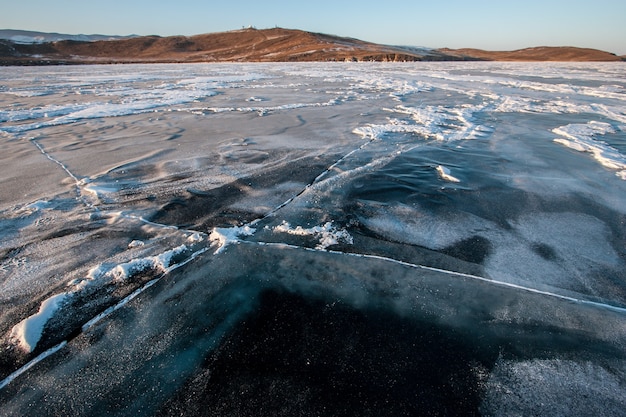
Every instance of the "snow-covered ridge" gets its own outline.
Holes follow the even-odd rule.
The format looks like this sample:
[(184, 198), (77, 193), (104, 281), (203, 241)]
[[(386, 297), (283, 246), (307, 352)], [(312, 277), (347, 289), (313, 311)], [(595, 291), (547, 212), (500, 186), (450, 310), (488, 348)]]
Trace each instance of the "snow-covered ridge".
[(122, 36), (93, 34), (89, 35), (83, 34), (74, 35), (70, 34), (52, 33), (32, 31), (18, 30), (2, 29), (0, 32), (0, 39), (6, 39), (16, 43), (26, 44), (30, 44), (61, 41), (66, 40), (92, 42), (92, 41), (125, 39), (138, 36), (136, 35)]
[[(81, 299), (100, 292), (110, 293), (115, 287), (124, 285), (128, 281), (133, 280), (141, 274), (147, 274), (153, 278), (168, 271), (171, 266), (175, 264), (174, 258), (190, 252), (190, 248), (185, 244), (157, 255), (135, 259), (115, 265), (101, 264), (93, 267), (85, 277), (68, 283), (68, 291), (51, 296), (42, 302), (38, 312), (26, 318), (12, 328), (10, 338), (25, 352), (29, 353), (34, 351), (42, 336), (47, 323), (57, 315), (68, 315), (62, 319), (72, 322), (77, 311), (76, 303), (82, 304)], [(107, 303), (106, 297), (102, 297), (100, 303)], [(196, 239), (193, 235), (191, 240)]]

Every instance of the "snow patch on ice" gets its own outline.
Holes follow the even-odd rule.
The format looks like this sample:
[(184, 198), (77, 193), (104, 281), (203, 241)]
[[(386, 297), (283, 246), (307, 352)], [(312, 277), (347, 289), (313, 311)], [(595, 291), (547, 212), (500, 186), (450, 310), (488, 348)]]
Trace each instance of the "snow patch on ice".
[(594, 136), (615, 133), (613, 126), (607, 123), (594, 121), (591, 121), (586, 124), (572, 124), (553, 129), (552, 132), (562, 137), (554, 139), (554, 142), (580, 152), (586, 152), (592, 154), (595, 160), (605, 167), (610, 169), (617, 170), (616, 175), (626, 181), (626, 156), (620, 153), (617, 149), (602, 141), (595, 139)]
[(245, 226), (228, 228), (213, 228), (209, 236), (209, 240), (211, 241), (213, 246), (216, 246), (215, 255), (225, 250), (226, 247), (231, 244), (236, 244), (240, 242), (240, 236), (250, 236), (255, 233), (256, 229), (246, 225)]
[(198, 232), (193, 232), (192, 234), (187, 237), (187, 242), (192, 243), (190, 244), (197, 243), (204, 241), (204, 235)]
[(129, 249), (141, 247), (145, 246), (145, 242), (138, 240), (132, 240), (128, 245), (128, 247)]
[(497, 416), (546, 415), (574, 415), (578, 416), (603, 415), (622, 415), (626, 406), (626, 397), (618, 374), (592, 362), (581, 362), (558, 359), (534, 359), (523, 361), (516, 361), (499, 359), (486, 384), (485, 396), (480, 410), (483, 414)]
[(386, 124), (369, 124), (355, 128), (352, 132), (368, 139), (381, 139), (388, 133), (402, 133), (418, 135), (428, 139), (447, 141), (480, 138), (491, 132), (490, 128), (473, 123), (473, 113), (483, 109), (479, 107), (467, 105), (459, 108), (450, 108), (442, 106), (428, 106), (416, 108), (399, 105), (392, 109), (384, 109), (395, 114), (404, 116), (404, 119), (391, 117)]
[(38, 312), (23, 320), (12, 328), (10, 337), (23, 351), (30, 353), (35, 349), (40, 339), (45, 326), (51, 318), (58, 314), (63, 314), (63, 307), (72, 298), (107, 285), (118, 285), (143, 272), (152, 271), (156, 273), (166, 273), (172, 265), (174, 257), (188, 250), (187, 245), (182, 245), (158, 255), (135, 259), (117, 265), (105, 264), (100, 264), (92, 268), (84, 278), (72, 280), (68, 285), (69, 290), (51, 297), (42, 302)]
[(420, 246), (434, 250), (441, 250), (460, 241), (478, 235), (482, 236), (498, 228), (494, 224), (484, 219), (469, 213), (452, 213), (446, 214), (433, 212), (423, 209), (419, 206), (411, 206), (403, 204), (393, 205), (371, 205), (366, 216), (359, 217), (359, 221), (365, 226), (384, 237), (392, 241)]
[(19, 215), (23, 215), (28, 216), (43, 210), (50, 208), (51, 204), (50, 202), (43, 200), (39, 200), (24, 206), (18, 209), (17, 212)]
[(219, 113), (235, 112), (248, 113), (257, 113), (260, 117), (273, 112), (306, 108), (324, 107), (335, 106), (341, 102), (336, 99), (332, 99), (326, 102), (302, 103), (294, 103), (275, 106), (262, 106), (240, 107), (206, 107), (198, 108), (198, 107), (183, 109), (186, 111), (196, 114), (204, 114), (204, 112)]
[(53, 296), (45, 300), (40, 306), (38, 312), (23, 320), (12, 328), (11, 335), (11, 339), (15, 340), (19, 347), (26, 352), (29, 353), (33, 351), (37, 345), (42, 335), (45, 325), (49, 320), (66, 301), (71, 294), (69, 293), (61, 293)]
[(290, 235), (301, 236), (314, 236), (319, 240), (319, 244), (315, 248), (323, 251), (329, 247), (341, 243), (353, 244), (353, 237), (344, 229), (338, 229), (334, 227), (332, 222), (327, 222), (323, 225), (304, 229), (302, 226), (297, 226), (293, 229), (288, 222), (284, 221), (279, 225), (274, 227), (273, 230), (274, 233), (286, 233)]
[(32, 120), (36, 122), (14, 125), (5, 125), (0, 128), (0, 132), (18, 134), (46, 127), (70, 124), (80, 120), (125, 116), (156, 111), (165, 107), (189, 103), (207, 97), (216, 95), (214, 91), (199, 89), (174, 90), (158, 87), (152, 90), (129, 89), (106, 94), (110, 95), (120, 95), (119, 102), (97, 102), (61, 105), (51, 105), (39, 108), (0, 111), (0, 122), (12, 122)]
[(442, 179), (446, 181), (457, 183), (461, 181), (457, 178), (451, 175), (451, 173), (450, 169), (444, 166), (440, 165), (438, 166), (437, 166), (436, 170), (438, 174), (441, 178)]
[(562, 212), (556, 213), (545, 213), (536, 212), (525, 214), (509, 222), (512, 229), (492, 232), (484, 234), (492, 243), (493, 252), (485, 259), (485, 270), (487, 275), (497, 280), (554, 291), (555, 288), (587, 293), (609, 300), (614, 299), (611, 291), (603, 288), (603, 284), (595, 275), (600, 271), (617, 271), (625, 269), (619, 255), (612, 246), (610, 229), (604, 222), (595, 217), (586, 214)]
[(105, 264), (98, 265), (90, 271), (86, 279), (76, 286), (76, 289), (82, 289), (97, 282), (98, 284), (117, 283), (121, 283), (138, 274), (147, 271), (153, 271), (157, 273), (165, 273), (172, 262), (172, 258), (188, 250), (187, 245), (181, 245), (173, 249), (164, 252), (159, 255), (135, 259), (110, 267)]
[(92, 183), (89, 179), (85, 178), (80, 181), (77, 185), (84, 191), (92, 195), (98, 199), (100, 199), (104, 196), (108, 194), (114, 193), (119, 190), (109, 185), (101, 185), (94, 183)]

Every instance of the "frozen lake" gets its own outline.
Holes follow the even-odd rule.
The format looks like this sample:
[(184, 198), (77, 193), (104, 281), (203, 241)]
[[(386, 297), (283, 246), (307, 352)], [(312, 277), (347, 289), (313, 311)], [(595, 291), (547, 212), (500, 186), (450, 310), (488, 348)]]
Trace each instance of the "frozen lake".
[(0, 68), (0, 400), (1, 415), (569, 415), (623, 415), (626, 403), (626, 67), (622, 64), (450, 63), (396, 64), (358, 63), (144, 65)]

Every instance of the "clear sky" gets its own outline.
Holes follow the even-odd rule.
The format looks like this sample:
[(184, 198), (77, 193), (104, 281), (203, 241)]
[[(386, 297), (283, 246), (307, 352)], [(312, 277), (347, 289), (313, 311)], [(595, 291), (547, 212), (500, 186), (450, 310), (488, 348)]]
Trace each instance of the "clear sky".
[(387, 44), (451, 48), (470, 47), (493, 50), (510, 50), (533, 46), (572, 46), (596, 48), (621, 55), (626, 54), (626, 0), (526, 0), (520, 1), (498, 0), (410, 0), (406, 1), (334, 0), (279, 1), (217, 0), (0, 0), (0, 29), (18, 29), (75, 34), (138, 35), (190, 35), (239, 29), (250, 25), (260, 29), (277, 26), (358, 38), (367, 41)]

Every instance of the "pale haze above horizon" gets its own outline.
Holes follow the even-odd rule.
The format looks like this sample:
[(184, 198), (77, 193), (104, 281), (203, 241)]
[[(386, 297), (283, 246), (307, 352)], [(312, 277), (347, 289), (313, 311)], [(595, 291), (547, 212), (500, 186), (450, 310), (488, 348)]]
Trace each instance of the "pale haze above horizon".
[(591, 1), (569, 0), (529, 0), (522, 2), (448, 0), (438, 1), (333, 1), (319, 0), (315, 2), (267, 1), (262, 2), (242, 0), (226, 2), (194, 0), (165, 1), (157, 0), (111, 0), (100, 2), (88, 2), (76, 0), (34, 0), (21, 2), (0, 0), (0, 29), (14, 29), (71, 34), (140, 35), (191, 35), (233, 30), (250, 26), (262, 29), (276, 26), (357, 38), (362, 40), (384, 44), (441, 48), (476, 48), (490, 50), (512, 50), (536, 46), (572, 46), (598, 49), (626, 56), (626, 2), (622, 0), (599, 0)]

